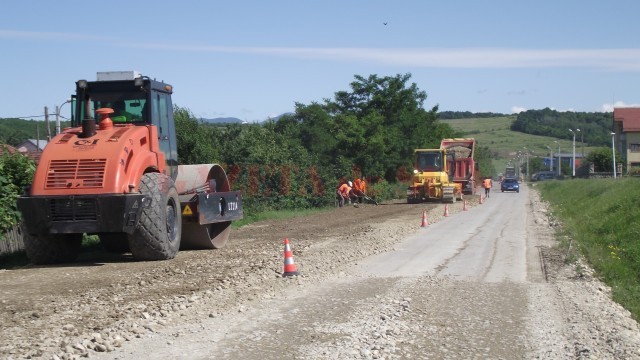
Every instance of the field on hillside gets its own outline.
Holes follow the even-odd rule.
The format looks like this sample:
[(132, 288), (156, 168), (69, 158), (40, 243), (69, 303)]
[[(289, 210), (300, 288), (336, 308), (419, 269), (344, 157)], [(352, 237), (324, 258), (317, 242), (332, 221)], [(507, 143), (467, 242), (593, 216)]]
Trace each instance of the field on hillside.
[[(530, 151), (531, 157), (549, 157), (549, 151), (546, 146), (551, 147), (554, 156), (557, 156), (558, 150), (557, 138), (527, 134), (510, 130), (510, 127), (516, 116), (504, 116), (506, 117), (482, 118), (476, 118), (441, 120), (443, 123), (447, 123), (455, 129), (463, 132), (465, 137), (472, 137), (476, 139), (479, 146), (487, 146), (491, 151), (493, 155), (493, 163), (497, 171), (501, 172), (509, 161), (517, 165), (518, 152), (526, 153), (525, 147)], [(564, 154), (572, 154), (572, 141), (560, 139), (560, 152)], [(582, 153), (579, 137), (576, 140), (576, 154)], [(585, 145), (584, 152), (588, 154), (593, 148)]]

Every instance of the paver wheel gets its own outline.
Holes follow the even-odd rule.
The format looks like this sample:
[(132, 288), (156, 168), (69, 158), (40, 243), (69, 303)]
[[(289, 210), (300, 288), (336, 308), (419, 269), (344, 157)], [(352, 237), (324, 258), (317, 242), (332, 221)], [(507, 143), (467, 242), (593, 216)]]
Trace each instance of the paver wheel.
[(174, 258), (179, 250), (181, 235), (181, 215), (179, 198), (173, 180), (165, 175), (157, 173), (147, 173), (141, 178), (139, 190), (143, 194), (148, 196), (151, 201), (143, 206), (138, 224), (134, 232), (128, 236), (129, 247), (134, 257), (141, 260), (164, 260)]
[(81, 248), (82, 238), (82, 234), (40, 234), (32, 235), (23, 230), (23, 239), (25, 250), (27, 256), (33, 264), (51, 264), (72, 262), (77, 259), (79, 253)]

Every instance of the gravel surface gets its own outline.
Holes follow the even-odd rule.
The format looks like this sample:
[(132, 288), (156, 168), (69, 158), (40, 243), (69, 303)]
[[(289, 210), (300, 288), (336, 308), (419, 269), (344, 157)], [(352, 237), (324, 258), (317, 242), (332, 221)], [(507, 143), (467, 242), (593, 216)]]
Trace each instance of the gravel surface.
[[(357, 264), (370, 255), (393, 250), (396, 243), (419, 230), (422, 212), (426, 207), (431, 224), (443, 218), (442, 205), (392, 203), (342, 208), (319, 214), (280, 221), (265, 221), (233, 230), (228, 246), (216, 251), (182, 251), (175, 260), (158, 262), (134, 262), (129, 255), (116, 256), (102, 253), (84, 253), (78, 263), (52, 267), (31, 267), (0, 272), (0, 359), (73, 359), (87, 357), (102, 359), (156, 358), (221, 358), (268, 359), (274, 358), (329, 359), (523, 358), (558, 359), (640, 359), (640, 330), (628, 312), (610, 300), (610, 289), (597, 280), (585, 263), (565, 265), (563, 252), (555, 248), (554, 230), (558, 225), (534, 191), (529, 191), (527, 235), (537, 239), (547, 281), (520, 283), (502, 282), (484, 283), (431, 276), (379, 278), (356, 272)], [(296, 264), (303, 276), (283, 278), (283, 238), (291, 240)], [(463, 209), (461, 202), (448, 207), (452, 217)], [(470, 199), (468, 206), (480, 206), (476, 197)]]

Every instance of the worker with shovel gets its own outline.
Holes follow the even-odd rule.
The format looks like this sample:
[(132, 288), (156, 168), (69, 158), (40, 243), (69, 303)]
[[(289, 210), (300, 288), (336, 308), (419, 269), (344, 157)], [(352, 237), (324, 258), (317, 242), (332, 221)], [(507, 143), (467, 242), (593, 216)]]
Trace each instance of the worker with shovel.
[(354, 192), (357, 197), (359, 202), (362, 203), (365, 199), (372, 203), (378, 205), (377, 202), (366, 195), (366, 183), (364, 175), (360, 178), (356, 178), (354, 181)]

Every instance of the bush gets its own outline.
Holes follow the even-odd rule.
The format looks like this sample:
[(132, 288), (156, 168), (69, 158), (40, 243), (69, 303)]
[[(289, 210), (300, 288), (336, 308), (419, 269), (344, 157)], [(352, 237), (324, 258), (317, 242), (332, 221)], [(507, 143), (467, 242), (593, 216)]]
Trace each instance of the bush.
[(0, 239), (4, 233), (16, 225), (20, 220), (20, 214), (17, 208), (16, 200), (18, 196), (22, 194), (24, 188), (29, 185), (32, 181), (35, 170), (35, 164), (32, 160), (21, 154), (3, 154), (0, 158)]

